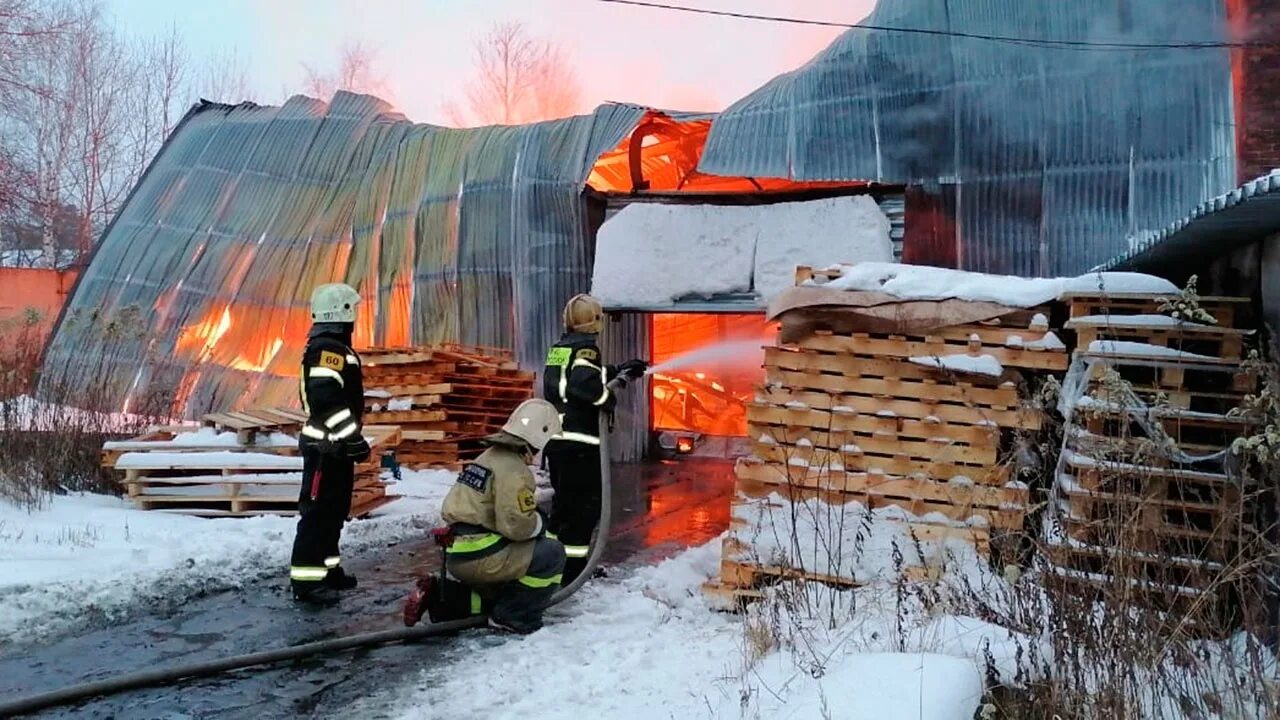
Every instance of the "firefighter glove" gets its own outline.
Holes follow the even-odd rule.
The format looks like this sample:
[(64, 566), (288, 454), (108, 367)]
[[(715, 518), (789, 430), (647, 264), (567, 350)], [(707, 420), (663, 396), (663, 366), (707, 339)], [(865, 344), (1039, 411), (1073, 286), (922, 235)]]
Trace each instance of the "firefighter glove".
[(363, 462), (371, 457), (371, 448), (364, 437), (358, 435), (344, 442), (344, 456), (358, 463)]

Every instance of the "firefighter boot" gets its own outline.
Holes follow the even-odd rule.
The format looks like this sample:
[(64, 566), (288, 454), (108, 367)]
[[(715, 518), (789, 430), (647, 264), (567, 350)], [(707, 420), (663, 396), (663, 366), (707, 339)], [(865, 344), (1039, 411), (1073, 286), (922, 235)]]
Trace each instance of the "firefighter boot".
[(425, 613), (432, 622), (437, 623), (462, 619), (487, 612), (487, 608), (479, 595), (462, 583), (434, 576), (428, 576), (419, 580), (415, 588), (406, 599), (404, 607), (404, 621), (406, 626), (416, 625)]
[(323, 582), (324, 586), (339, 591), (351, 590), (357, 587), (358, 583), (356, 576), (346, 573), (342, 567), (338, 566), (329, 570)]
[(292, 594), (295, 601), (314, 606), (325, 607), (334, 605), (339, 602), (339, 596), (337, 591), (330, 587), (326, 587), (323, 583), (314, 583), (294, 584), (292, 588)]

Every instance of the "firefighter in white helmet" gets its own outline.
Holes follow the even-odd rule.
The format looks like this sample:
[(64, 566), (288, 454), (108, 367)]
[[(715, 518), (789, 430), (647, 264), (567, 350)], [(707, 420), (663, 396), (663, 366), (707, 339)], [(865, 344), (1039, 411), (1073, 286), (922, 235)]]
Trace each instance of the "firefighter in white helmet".
[(447, 578), (429, 577), (421, 579), (405, 605), (405, 624), (414, 625), (426, 611), (436, 622), (488, 612), (490, 627), (525, 634), (541, 628), (543, 612), (561, 583), (566, 554), (560, 542), (546, 536), (545, 522), (535, 502), (535, 480), (528, 463), (561, 428), (557, 410), (545, 400), (531, 399), (518, 406), (499, 432), (486, 438), (487, 448), (477, 459), (464, 467), (443, 503), (442, 519), (449, 524), (451, 540), (445, 544)]
[(601, 492), (600, 445), (600, 412), (612, 412), (616, 400), (607, 384), (621, 376), (623, 382), (641, 377), (648, 365), (642, 360), (631, 360), (616, 366), (604, 364), (597, 343), (597, 336), (603, 328), (604, 316), (601, 304), (592, 296), (580, 293), (569, 300), (563, 314), (565, 333), (549, 350), (543, 376), (543, 396), (555, 405), (562, 418), (563, 431), (549, 443), (544, 453), (555, 494), (550, 520), (551, 529), (565, 546), (568, 558), (563, 580), (570, 583), (585, 566), (591, 540), (600, 514)]
[(351, 508), (355, 464), (369, 458), (371, 450), (362, 434), (363, 384), (360, 359), (351, 346), (359, 294), (346, 284), (323, 284), (314, 290), (311, 302), (312, 326), (302, 360), (300, 383), (301, 403), (309, 418), (300, 433), (299, 446), (303, 459), (303, 480), (298, 504), (299, 518), (291, 559), (291, 583), (294, 599), (311, 604), (328, 605), (338, 602), (337, 592), (354, 588), (357, 580), (342, 569), (339, 548), (340, 533)]

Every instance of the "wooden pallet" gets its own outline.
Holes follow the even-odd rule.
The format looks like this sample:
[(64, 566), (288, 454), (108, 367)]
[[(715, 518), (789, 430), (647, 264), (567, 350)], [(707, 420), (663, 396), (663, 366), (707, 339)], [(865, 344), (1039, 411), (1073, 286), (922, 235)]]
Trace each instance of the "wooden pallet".
[(1117, 576), (1105, 573), (1093, 574), (1047, 562), (1045, 566), (1047, 581), (1055, 588), (1069, 592), (1091, 603), (1109, 597), (1114, 601), (1118, 598), (1134, 611), (1144, 611), (1144, 620), (1156, 635), (1174, 632), (1190, 636), (1221, 638), (1233, 628), (1230, 609), (1221, 592), (1174, 584), (1146, 578)]
[[(408, 435), (397, 452), (398, 462), (412, 468), (455, 467), (477, 455), (480, 450), (475, 440), (498, 431), (518, 404), (533, 395), (534, 373), (519, 370), (509, 352), (491, 355), (482, 349), (453, 346), (433, 346), (424, 348), (382, 348), (365, 353), (366, 365), (367, 421), (400, 424)], [(399, 408), (407, 399), (411, 404), (410, 409), (386, 410), (393, 398)]]
[(1203, 413), (1189, 413), (1176, 408), (1156, 408), (1143, 412), (1134, 411), (1112, 405), (1093, 405), (1079, 410), (1081, 425), (1093, 435), (1113, 438), (1142, 436), (1144, 431), (1139, 421), (1156, 425), (1184, 449), (1195, 448), (1210, 452), (1230, 447), (1235, 439), (1247, 433), (1257, 422), (1256, 418)]
[(995, 331), (996, 335), (983, 336), (974, 326), (961, 326), (959, 331), (932, 331), (928, 334), (912, 335), (876, 335), (865, 333), (837, 334), (819, 330), (791, 345), (800, 349), (857, 355), (907, 358), (921, 356), (942, 356), (960, 354), (980, 354), (992, 356), (1006, 368), (1024, 368), (1065, 372), (1070, 361), (1065, 351), (1011, 347), (1004, 344), (1010, 334), (1006, 331)]
[(1122, 316), (1108, 318), (1090, 316), (1069, 321), (1065, 327), (1076, 332), (1078, 348), (1089, 349), (1095, 341), (1135, 342), (1194, 354), (1225, 361), (1238, 361), (1243, 358), (1245, 338), (1252, 333), (1236, 329), (1202, 325), (1188, 324), (1166, 327), (1156, 327), (1134, 322), (1126, 322)]
[[(103, 459), (123, 474), (122, 483), (130, 500), (144, 510), (157, 510), (211, 517), (290, 513), (294, 511), (302, 484), (302, 460), (295, 447), (265, 446), (199, 447), (188, 445), (174, 446), (151, 433), (109, 449)], [(371, 438), (372, 456), (366, 461), (357, 465), (352, 507), (365, 513), (386, 494), (381, 478), (381, 456), (400, 442), (400, 428), (366, 425), (363, 432)]]
[(757, 390), (755, 402), (799, 410), (816, 410), (847, 414), (868, 414), (880, 417), (903, 417), (930, 422), (935, 418), (947, 423), (992, 427), (1038, 429), (1043, 421), (1042, 413), (1023, 404), (1007, 409), (998, 409), (974, 403), (947, 402), (934, 398), (917, 398), (880, 395), (861, 395), (838, 392), (766, 386)]
[(201, 420), (206, 427), (212, 427), (220, 431), (228, 431), (237, 433), (238, 439), (244, 444), (251, 444), (258, 434), (269, 434), (273, 432), (296, 433), (307, 420), (306, 414), (294, 409), (273, 407), (274, 408), (251, 408), (243, 410), (206, 414)]
[(1259, 378), (1241, 369), (1239, 361), (1187, 361), (1161, 360), (1140, 356), (1084, 352), (1077, 355), (1083, 359), (1094, 361), (1091, 379), (1100, 380), (1109, 369), (1137, 388), (1168, 392), (1184, 391), (1189, 392), (1228, 393), (1238, 396), (1256, 390)]
[(976, 483), (985, 485), (1002, 484), (1009, 480), (1009, 469), (1003, 466), (981, 465), (966, 465), (939, 460), (914, 458), (898, 455), (876, 455), (852, 450), (846, 451), (780, 445), (767, 445), (754, 441), (751, 446), (754, 457), (763, 461), (800, 469), (811, 468), (838, 468), (851, 471), (909, 476), (913, 474), (922, 474), (932, 477), (950, 478), (957, 476), (971, 477)]
[(759, 428), (785, 427), (785, 432), (773, 435), (774, 439), (792, 440), (792, 433), (823, 432), (849, 432), (881, 437), (894, 437), (917, 441), (933, 441), (938, 438), (966, 445), (996, 444), (999, 439), (999, 428), (988, 425), (969, 425), (948, 423), (935, 416), (928, 416), (928, 420), (903, 417), (896, 414), (882, 414), (860, 413), (851, 410), (838, 412), (809, 408), (804, 409), (760, 403), (746, 403), (745, 408), (748, 422)]
[[(1063, 295), (1061, 299), (1068, 305), (1069, 318), (1100, 315), (1142, 315), (1161, 314), (1159, 308), (1165, 301), (1176, 297), (1176, 295), (1162, 295), (1127, 293), (1104, 294), (1096, 292), (1075, 292)], [(1246, 327), (1251, 303), (1248, 298), (1230, 297), (1200, 297), (1199, 305), (1214, 317), (1220, 327)]]
[(956, 521), (965, 521), (975, 516), (984, 518), (992, 527), (1004, 529), (1021, 529), (1030, 493), (1026, 488), (952, 484), (923, 476), (905, 477), (865, 473), (850, 473), (808, 469), (804, 472), (791, 472), (781, 465), (739, 462), (736, 469), (737, 491), (745, 497), (768, 497), (775, 494), (793, 501), (818, 498), (830, 505), (858, 502), (872, 509), (893, 505), (917, 516), (938, 513)]

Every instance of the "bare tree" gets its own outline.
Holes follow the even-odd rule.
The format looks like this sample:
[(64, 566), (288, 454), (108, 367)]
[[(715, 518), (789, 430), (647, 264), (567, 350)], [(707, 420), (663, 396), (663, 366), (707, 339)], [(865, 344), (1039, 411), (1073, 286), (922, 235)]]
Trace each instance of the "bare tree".
[[(174, 122), (174, 105), (186, 92), (182, 85), (183, 51), (175, 31), (150, 46), (129, 42), (106, 21), (99, 6), (89, 1), (44, 4), (32, 26), (57, 27), (59, 32), (40, 35), (7, 70), (16, 79), (0, 110), (0, 160), (7, 168), (3, 174), (13, 183), (3, 193), (7, 199), (7, 236), (38, 237), (42, 263), (53, 268), (62, 262), (68, 252), (87, 253), (100, 230), (109, 222)], [(10, 8), (16, 0), (0, 0)]]
[(566, 116), (577, 111), (580, 99), (580, 88), (576, 74), (562, 49), (550, 41), (530, 36), (521, 22), (495, 24), (488, 33), (476, 43), (474, 53), (475, 73), (467, 85), (465, 108), (455, 103), (447, 103), (444, 108), (447, 117), (457, 125), (526, 123)]
[(105, 226), (118, 208), (131, 186), (134, 175), (130, 171), (126, 128), (129, 121), (129, 97), (140, 74), (132, 62), (127, 48), (113, 30), (105, 26), (98, 7), (85, 5), (71, 38), (70, 75), (74, 123), (73, 144), (75, 159), (70, 172), (71, 199), (81, 212), (81, 222), (77, 234), (77, 252), (83, 255), (92, 247), (96, 229)]
[(0, 101), (11, 101), (17, 94), (42, 93), (46, 89), (25, 71), (27, 64), (49, 41), (55, 41), (66, 29), (66, 22), (64, 18), (48, 12), (32, 0), (0, 0)]
[(162, 144), (172, 131), (186, 104), (192, 100), (187, 80), (189, 59), (185, 44), (174, 25), (165, 35), (138, 43), (134, 48), (137, 75), (130, 96), (129, 121), (127, 128), (133, 158), (129, 185), (135, 184)]
[(389, 94), (385, 78), (376, 72), (376, 52), (359, 42), (347, 42), (341, 49), (337, 68), (332, 72), (325, 72), (304, 63), (303, 67), (306, 77), (304, 90), (308, 95), (324, 100), (331, 98), (333, 94), (340, 90), (370, 94), (385, 99)]

